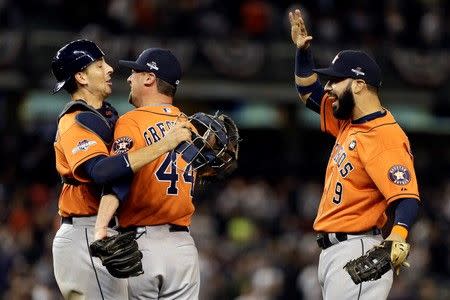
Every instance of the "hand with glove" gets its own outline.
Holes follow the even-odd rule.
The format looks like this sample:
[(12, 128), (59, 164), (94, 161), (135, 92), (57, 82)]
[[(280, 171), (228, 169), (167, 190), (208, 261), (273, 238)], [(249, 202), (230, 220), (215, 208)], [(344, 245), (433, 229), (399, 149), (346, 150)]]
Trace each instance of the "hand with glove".
[(138, 249), (138, 245), (135, 239), (135, 232), (127, 232), (97, 240), (90, 244), (90, 249), (92, 257), (99, 257), (106, 268), (111, 275), (118, 278), (126, 278), (136, 276), (143, 274), (142, 264), (141, 260), (143, 256), (141, 251)]
[(398, 276), (401, 265), (409, 268), (409, 264), (406, 260), (409, 254), (410, 245), (400, 238), (394, 237), (392, 233), (389, 237), (380, 244), (371, 249), (364, 255), (358, 258), (351, 260), (343, 267), (350, 275), (355, 284), (360, 284), (361, 282), (375, 280), (379, 279), (384, 274), (393, 268)]
[(190, 124), (194, 127), (192, 141), (187, 141), (180, 144), (175, 150), (182, 155), (183, 159), (191, 165), (193, 170), (197, 171), (197, 177), (217, 177), (222, 178), (230, 174), (237, 166), (240, 139), (237, 126), (231, 118), (223, 114), (216, 113), (215, 115), (211, 115), (199, 112), (193, 115), (188, 118)]

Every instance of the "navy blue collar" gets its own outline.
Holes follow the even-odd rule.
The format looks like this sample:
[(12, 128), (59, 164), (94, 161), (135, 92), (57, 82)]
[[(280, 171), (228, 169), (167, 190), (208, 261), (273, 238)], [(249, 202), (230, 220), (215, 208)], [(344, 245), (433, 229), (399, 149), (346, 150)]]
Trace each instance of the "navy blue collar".
[(353, 124), (362, 124), (364, 123), (380, 117), (384, 117), (387, 113), (386, 109), (382, 111), (378, 111), (364, 116), (351, 122)]

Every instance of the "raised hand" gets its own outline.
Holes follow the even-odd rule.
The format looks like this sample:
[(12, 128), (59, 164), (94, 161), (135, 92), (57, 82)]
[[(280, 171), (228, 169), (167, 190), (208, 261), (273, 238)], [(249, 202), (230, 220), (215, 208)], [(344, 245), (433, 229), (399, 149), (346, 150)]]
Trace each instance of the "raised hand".
[(308, 35), (300, 10), (297, 9), (293, 12), (289, 12), (289, 19), (291, 26), (291, 36), (292, 40), (297, 47), (301, 49), (306, 49), (308, 48), (313, 37)]

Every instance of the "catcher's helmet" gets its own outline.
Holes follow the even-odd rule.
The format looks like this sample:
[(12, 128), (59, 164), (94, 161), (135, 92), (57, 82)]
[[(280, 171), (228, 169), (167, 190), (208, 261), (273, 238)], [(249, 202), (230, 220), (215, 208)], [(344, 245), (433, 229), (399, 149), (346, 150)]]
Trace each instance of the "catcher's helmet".
[(101, 49), (93, 42), (85, 39), (81, 40), (76, 40), (67, 44), (58, 50), (52, 61), (52, 71), (57, 81), (52, 91), (53, 94), (59, 91), (72, 76), (86, 67), (93, 62), (101, 58), (105, 55)]

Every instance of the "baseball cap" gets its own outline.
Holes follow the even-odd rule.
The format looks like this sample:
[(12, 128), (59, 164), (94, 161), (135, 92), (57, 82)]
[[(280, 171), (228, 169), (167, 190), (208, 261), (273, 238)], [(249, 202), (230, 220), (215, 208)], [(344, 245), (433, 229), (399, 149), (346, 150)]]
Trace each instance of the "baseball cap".
[(375, 87), (380, 87), (382, 83), (381, 78), (381, 71), (377, 63), (369, 55), (362, 51), (356, 50), (343, 50), (337, 54), (328, 68), (313, 69), (314, 72), (333, 78), (345, 78), (362, 79), (368, 84)]
[(181, 68), (180, 64), (178, 60), (172, 53), (172, 52), (166, 49), (156, 48), (150, 48), (143, 51), (139, 56), (136, 61), (119, 60), (119, 65), (127, 67), (139, 72), (153, 72), (159, 78), (176, 87), (178, 85), (181, 78)]

